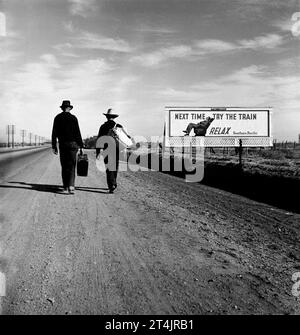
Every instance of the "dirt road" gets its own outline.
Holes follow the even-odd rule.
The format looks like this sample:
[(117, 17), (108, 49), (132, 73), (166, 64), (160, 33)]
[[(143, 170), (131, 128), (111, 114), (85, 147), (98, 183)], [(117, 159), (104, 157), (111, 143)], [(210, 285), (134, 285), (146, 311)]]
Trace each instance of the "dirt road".
[(242, 314), (289, 314), (300, 314), (300, 299), (292, 295), (292, 274), (300, 271), (300, 216), (207, 186), (187, 183), (181, 179), (157, 172), (120, 172), (118, 180), (118, 188), (116, 194), (107, 194), (104, 172), (97, 171), (93, 152), (89, 153), (90, 169), (88, 178), (77, 178), (76, 195), (62, 195), (57, 188), (61, 185), (59, 159), (48, 150), (38, 153), (20, 169), (3, 177), (0, 184), (0, 271), (6, 275), (6, 296), (2, 298), (2, 314)]

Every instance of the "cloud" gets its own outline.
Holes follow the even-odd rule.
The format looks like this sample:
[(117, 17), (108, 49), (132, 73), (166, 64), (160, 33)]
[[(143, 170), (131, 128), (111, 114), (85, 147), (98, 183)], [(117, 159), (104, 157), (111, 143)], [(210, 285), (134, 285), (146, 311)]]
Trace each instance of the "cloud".
[(6, 111), (6, 122), (10, 122), (26, 129), (39, 129), (40, 134), (46, 134), (50, 132), (49, 128), (52, 123), (52, 117), (58, 110), (59, 103), (65, 99), (74, 100), (78, 106), (80, 100), (82, 105), (95, 108), (98, 101), (97, 96), (101, 100), (108, 90), (109, 84), (112, 80), (109, 74), (114, 69), (108, 62), (101, 58), (97, 59), (78, 60), (63, 66), (59, 63), (58, 58), (51, 54), (43, 54), (34, 62), (27, 63), (5, 76), (0, 83), (0, 103)]
[(53, 48), (59, 52), (60, 56), (75, 58), (79, 58), (80, 57), (75, 51), (72, 44), (68, 42), (59, 44), (53, 46)]
[[(298, 72), (300, 69), (300, 55), (295, 56), (297, 57), (290, 57), (281, 59), (277, 61), (278, 66), (277, 69), (283, 71), (287, 72), (292, 73)], [(273, 72), (275, 72), (276, 69), (275, 68)]]
[(196, 42), (195, 47), (199, 50), (194, 51), (199, 53), (197, 54), (203, 54), (217, 52), (222, 52), (231, 51), (238, 48), (236, 44), (220, 40), (210, 39), (206, 40), (204, 40)]
[(178, 46), (174, 46), (167, 48), (163, 48), (153, 52), (147, 54), (143, 54), (138, 56), (134, 56), (131, 58), (131, 62), (137, 63), (144, 66), (148, 66), (150, 67), (155, 66), (171, 58), (183, 58), (192, 55), (193, 51), (191, 47), (184, 45), (176, 45)]
[(130, 111), (130, 107), (131, 107), (137, 104), (136, 100), (132, 99), (127, 99), (129, 100), (116, 100), (116, 101), (112, 103), (111, 108), (116, 111), (124, 111), (125, 109), (129, 109)]
[(74, 15), (81, 16), (85, 18), (93, 14), (97, 8), (96, 0), (68, 0), (71, 5), (70, 8), (71, 14)]
[(2, 63), (6, 63), (11, 62), (15, 60), (20, 57), (23, 53), (18, 51), (1, 50), (0, 57), (0, 64)]
[[(10, 62), (15, 60), (19, 57), (24, 54), (23, 50), (21, 51), (19, 46), (21, 39), (20, 34), (10, 29), (3, 35), (2, 37), (0, 33), (0, 63), (5, 62)], [(1, 26), (1, 21), (0, 24)]]
[(164, 90), (160, 93), (168, 102), (174, 104), (179, 103), (189, 103), (197, 106), (201, 101), (201, 105), (222, 106), (273, 106), (275, 110), (283, 110), (289, 108), (298, 108), (300, 104), (299, 84), (300, 80), (300, 75), (274, 75), (269, 73), (268, 68), (263, 66), (252, 65), (235, 71), (228, 75), (220, 77), (211, 82), (207, 81), (197, 85), (193, 85), (184, 90), (176, 89), (170, 87)]
[(0, 37), (5, 37), (7, 35), (6, 28), (6, 17), (4, 13), (0, 12)]
[(141, 33), (160, 34), (173, 34), (177, 32), (178, 31), (165, 27), (156, 27), (142, 24), (142, 25), (139, 26), (135, 28), (135, 31), (137, 31)]
[(119, 80), (117, 81), (113, 87), (109, 88), (110, 92), (112, 92), (119, 95), (127, 92), (126, 91), (126, 90), (130, 84), (137, 82), (138, 78), (137, 76), (131, 75), (126, 75)]
[(95, 59), (85, 60), (78, 62), (70, 69), (66, 73), (62, 74), (60, 80), (57, 85), (59, 89), (61, 95), (70, 96), (77, 99), (85, 99), (91, 97), (94, 93), (98, 91), (103, 90), (105, 83), (110, 79), (106, 75), (114, 69), (113, 66), (108, 63), (103, 59), (99, 58), (100, 59)]
[(62, 43), (54, 46), (55, 49), (61, 52), (70, 52), (71, 49), (75, 50), (76, 49), (98, 50), (102, 50), (118, 52), (123, 53), (128, 53), (133, 51), (133, 49), (128, 42), (122, 39), (116, 39), (99, 35), (94, 33), (86, 32), (79, 32), (75, 37), (71, 39), (71, 42)]
[(283, 42), (283, 38), (281, 35), (275, 34), (267, 34), (269, 35), (259, 36), (250, 40), (241, 40), (239, 43), (240, 48), (245, 49), (251, 49), (255, 50), (262, 49), (273, 49), (279, 47)]
[(280, 19), (274, 20), (271, 23), (272, 26), (286, 33), (289, 32), (291, 37), (292, 36), (299, 36), (300, 32), (300, 27), (299, 23), (300, 15), (300, 1), (299, 3), (298, 12), (291, 12), (286, 15), (282, 16)]
[(7, 102), (10, 97), (15, 101), (17, 100), (24, 101), (29, 98), (30, 99), (34, 99), (43, 95), (51, 94), (55, 91), (54, 82), (52, 79), (52, 73), (56, 71), (60, 68), (55, 56), (50, 54), (45, 54), (41, 56), (39, 61), (35, 62), (31, 62), (26, 64), (16, 72), (12, 74), (9, 80), (9, 87), (6, 86), (4, 91), (8, 97)]
[(56, 69), (60, 68), (60, 65), (59, 65), (55, 56), (51, 54), (43, 54), (40, 58), (44, 63), (46, 67)]
[(75, 28), (72, 21), (67, 21), (69, 22), (64, 22), (63, 25), (64, 29), (68, 32), (70, 33), (74, 33), (75, 32)]
[(281, 44), (282, 46), (284, 40), (282, 36), (277, 34), (268, 34), (266, 35), (258, 36), (252, 39), (246, 40), (239, 40), (233, 43), (221, 40), (211, 39), (196, 41), (191, 45), (178, 45), (167, 47), (151, 52), (132, 57), (131, 62), (150, 67), (159, 65), (161, 63), (173, 58), (183, 58), (186, 60), (191, 60), (197, 57), (212, 54), (219, 54), (223, 55), (227, 52), (235, 52), (249, 49), (256, 50), (268, 50), (277, 49)]
[(44, 54), (35, 62), (30, 62), (23, 65), (5, 75), (2, 79), (0, 85), (0, 103), (6, 111), (5, 120), (6, 123), (16, 124), (18, 128), (21, 127), (30, 131), (35, 131), (39, 128), (39, 135), (48, 133), (47, 128), (43, 127), (44, 122), (50, 124), (49, 116), (49, 112), (57, 103), (57, 98), (56, 81), (54, 76), (60, 68), (55, 57), (49, 54)]
[(59, 51), (67, 50), (73, 48), (73, 45), (71, 43), (67, 42), (65, 43), (58, 44), (53, 46), (53, 48)]
[(82, 32), (77, 38), (79, 43), (75, 45), (79, 48), (90, 49), (96, 49), (114, 51), (127, 53), (132, 51), (132, 49), (129, 44), (125, 41), (121, 39), (117, 39), (101, 36), (93, 33), (87, 32)]
[[(228, 10), (227, 14), (231, 16), (237, 16), (241, 19), (246, 20), (247, 22), (251, 21), (264, 20), (272, 15), (273, 19), (275, 14), (276, 16), (281, 17), (291, 13), (299, 10), (299, 0), (284, 0), (286, 1), (278, 0), (232, 0), (232, 7)], [(219, 0), (225, 3), (229, 1), (223, 0)]]

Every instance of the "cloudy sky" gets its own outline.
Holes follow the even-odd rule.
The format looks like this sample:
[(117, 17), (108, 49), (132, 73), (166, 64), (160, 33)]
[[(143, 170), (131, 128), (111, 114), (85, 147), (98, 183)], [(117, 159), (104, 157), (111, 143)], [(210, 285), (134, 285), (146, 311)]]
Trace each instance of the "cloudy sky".
[(3, 136), (5, 124), (17, 124), (17, 131), (25, 129), (41, 136), (50, 137), (53, 118), (60, 111), (58, 107), (63, 99), (70, 99), (74, 106), (73, 113), (78, 117), (84, 137), (95, 135), (104, 119), (102, 113), (112, 106), (120, 115), (119, 122), (125, 125), (133, 135), (162, 135), (164, 118), (164, 105), (189, 106), (274, 106), (273, 123), (274, 137), (281, 140), (295, 140), (300, 132), (300, 23), (300, 0), (0, 0), (0, 132)]

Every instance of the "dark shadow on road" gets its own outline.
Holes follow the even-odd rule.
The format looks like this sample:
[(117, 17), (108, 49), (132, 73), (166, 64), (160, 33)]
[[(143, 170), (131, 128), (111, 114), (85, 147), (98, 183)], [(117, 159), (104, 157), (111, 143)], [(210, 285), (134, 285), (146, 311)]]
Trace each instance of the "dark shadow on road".
[[(99, 193), (106, 194), (108, 193), (108, 189), (106, 188), (101, 188), (85, 187), (75, 187), (76, 192), (77, 191), (81, 191), (95, 193)], [(105, 190), (107, 191), (104, 191)]]
[(84, 189), (93, 190), (108, 190), (107, 186), (106, 188), (101, 187), (97, 188), (95, 187), (91, 187), (87, 186), (89, 187), (76, 186), (75, 185), (76, 189), (81, 189), (86, 190)]
[(12, 185), (0, 185), (0, 188), (11, 188), (24, 189), (37, 191), (41, 192), (60, 193), (62, 189), (63, 188), (59, 185), (43, 184), (38, 184), (22, 182), (8, 182), (8, 184), (14, 184)]
[[(12, 185), (0, 185), (0, 188), (10, 188), (21, 189), (32, 190), (42, 192), (55, 193), (59, 194), (63, 194), (62, 192), (63, 190), (61, 185), (42, 184), (38, 184), (22, 182), (16, 182), (12, 181), (14, 182), (10, 182), (7, 184), (14, 184)], [(106, 194), (107, 192), (102, 191), (108, 189), (106, 188), (83, 187), (75, 187), (75, 190), (89, 192)]]

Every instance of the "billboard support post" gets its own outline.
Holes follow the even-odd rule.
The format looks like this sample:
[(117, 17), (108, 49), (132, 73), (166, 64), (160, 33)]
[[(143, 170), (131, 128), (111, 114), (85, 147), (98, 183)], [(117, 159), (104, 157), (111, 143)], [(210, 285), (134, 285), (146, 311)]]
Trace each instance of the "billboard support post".
[(241, 170), (243, 168), (242, 161), (243, 148), (242, 143), (242, 139), (240, 139), (239, 142), (239, 151), (238, 149), (239, 153), (239, 166)]

